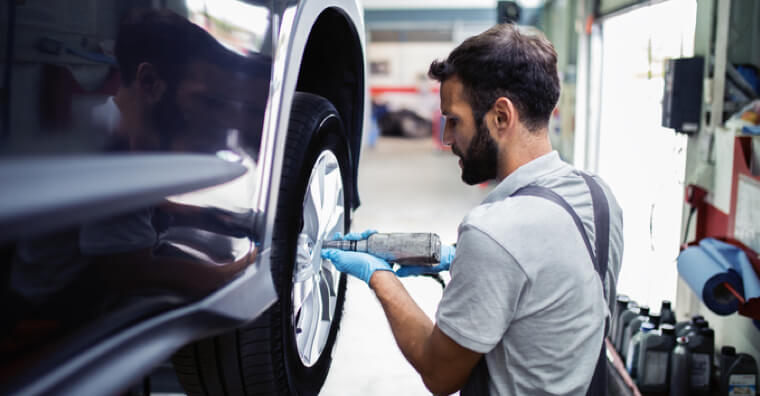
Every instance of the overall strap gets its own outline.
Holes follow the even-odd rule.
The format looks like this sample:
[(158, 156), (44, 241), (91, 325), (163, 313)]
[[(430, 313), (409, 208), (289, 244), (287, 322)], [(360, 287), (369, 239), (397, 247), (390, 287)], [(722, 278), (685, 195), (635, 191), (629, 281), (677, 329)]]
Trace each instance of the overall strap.
[(598, 262), (600, 267), (602, 280), (604, 282), (608, 267), (609, 244), (610, 230), (610, 217), (608, 201), (600, 185), (589, 175), (585, 173), (581, 173), (590, 191), (594, 213), (595, 235), (595, 244)]
[[(591, 247), (588, 236), (582, 222), (576, 212), (563, 198), (549, 188), (535, 185), (528, 185), (515, 192), (512, 196), (527, 195), (541, 197), (556, 203), (565, 209), (571, 216), (583, 239), (597, 273), (601, 280), (603, 291), (608, 266), (609, 244), (609, 205), (606, 197), (601, 187), (590, 175), (580, 172), (590, 191), (594, 215), (595, 246), (596, 254)], [(603, 396), (607, 394), (607, 377), (606, 346), (603, 338), (601, 349), (586, 396)], [(609, 327), (609, 322), (605, 321), (605, 335)]]

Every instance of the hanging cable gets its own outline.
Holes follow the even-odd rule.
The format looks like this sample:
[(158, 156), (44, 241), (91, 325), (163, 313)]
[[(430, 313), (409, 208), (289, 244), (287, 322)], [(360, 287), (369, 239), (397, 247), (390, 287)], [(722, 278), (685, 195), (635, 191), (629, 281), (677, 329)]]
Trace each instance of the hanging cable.
[(697, 209), (696, 207), (692, 206), (689, 212), (684, 232), (684, 239), (682, 243), (682, 245), (686, 245), (688, 239), (691, 223), (693, 216)]

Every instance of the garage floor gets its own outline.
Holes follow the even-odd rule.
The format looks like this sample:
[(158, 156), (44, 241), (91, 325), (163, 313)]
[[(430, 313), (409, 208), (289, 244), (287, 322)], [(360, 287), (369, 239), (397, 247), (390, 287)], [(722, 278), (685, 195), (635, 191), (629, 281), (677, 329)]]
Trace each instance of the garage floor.
[[(455, 156), (448, 152), (438, 152), (430, 139), (403, 139), (381, 138), (375, 148), (366, 148), (362, 154), (359, 183), (362, 206), (355, 212), (352, 230), (357, 231), (373, 228), (383, 232), (437, 232), (445, 243), (455, 243), (457, 235), (457, 226), (465, 214), (486, 196), (490, 188), (470, 187), (460, 180), (460, 170)], [(430, 395), (417, 374), (397, 348), (384, 314), (374, 295), (364, 283), (354, 278), (349, 278), (347, 297), (342, 324), (333, 356), (333, 364), (321, 395)], [(411, 295), (432, 319), (441, 296), (441, 285), (428, 278), (402, 280)]]

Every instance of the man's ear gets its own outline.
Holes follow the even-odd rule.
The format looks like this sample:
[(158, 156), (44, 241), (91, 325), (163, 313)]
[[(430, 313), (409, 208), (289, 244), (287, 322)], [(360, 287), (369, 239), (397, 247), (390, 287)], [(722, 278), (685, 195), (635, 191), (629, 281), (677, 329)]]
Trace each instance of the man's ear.
[(509, 99), (505, 97), (499, 97), (494, 103), (491, 112), (492, 121), (497, 133), (502, 134), (514, 129), (518, 120), (516, 109), (513, 102)]
[(166, 83), (159, 75), (154, 65), (147, 62), (143, 62), (138, 65), (135, 79), (135, 83), (142, 97), (147, 104), (152, 105), (157, 103), (160, 101), (166, 90)]

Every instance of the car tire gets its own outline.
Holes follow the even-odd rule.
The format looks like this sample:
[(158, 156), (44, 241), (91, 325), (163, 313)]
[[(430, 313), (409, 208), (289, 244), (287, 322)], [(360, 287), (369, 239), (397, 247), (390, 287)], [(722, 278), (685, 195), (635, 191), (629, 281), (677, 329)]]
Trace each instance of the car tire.
[[(346, 287), (346, 276), (337, 272), (329, 261), (322, 261), (320, 255), (321, 241), (334, 232), (345, 232), (349, 229), (352, 182), (349, 152), (340, 117), (332, 104), (325, 98), (312, 94), (297, 92), (293, 99), (272, 239), (272, 274), (279, 297), (276, 303), (251, 323), (228, 333), (199, 341), (185, 347), (176, 353), (172, 360), (179, 380), (188, 395), (317, 395), (325, 380), (331, 363), (331, 356), (342, 314)], [(314, 182), (327, 184), (337, 181), (341, 194), (336, 194), (334, 212), (323, 231), (320, 224), (315, 238), (312, 210), (317, 211), (313, 196)], [(329, 210), (328, 194), (323, 191), (321, 204)], [(306, 323), (306, 317), (320, 317), (316, 323)], [(313, 332), (317, 335), (304, 340), (304, 336)], [(324, 319), (329, 316), (329, 323), (325, 330)], [(311, 300), (308, 292), (311, 283)]]

